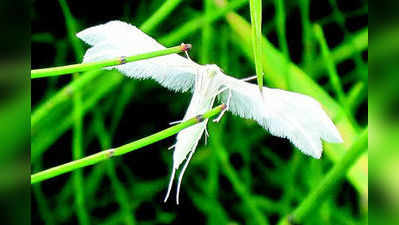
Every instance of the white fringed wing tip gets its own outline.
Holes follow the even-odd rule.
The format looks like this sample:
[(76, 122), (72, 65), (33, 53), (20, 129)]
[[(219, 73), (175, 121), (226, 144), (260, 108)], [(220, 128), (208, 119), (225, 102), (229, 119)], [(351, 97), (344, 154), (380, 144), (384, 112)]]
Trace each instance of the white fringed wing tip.
[[(289, 139), (294, 145), (304, 153), (315, 158), (320, 158), (322, 153), (322, 139), (328, 142), (339, 143), (343, 141), (338, 131), (333, 123), (317, 101), (308, 96), (278, 89), (274, 89), (263, 87), (263, 98), (261, 95), (257, 86), (222, 74), (221, 78), (226, 87), (230, 88), (232, 92), (229, 109), (232, 113), (244, 118), (252, 119), (256, 121), (273, 135)], [(227, 91), (221, 95), (222, 102), (226, 103), (227, 99)]]
[[(121, 21), (110, 21), (110, 22), (88, 28), (78, 33), (77, 36), (92, 47), (85, 52), (83, 62), (90, 62), (104, 60), (124, 56), (130, 56), (160, 50), (166, 48), (136, 27)], [(108, 69), (115, 68), (128, 77), (139, 79), (146, 79), (151, 78), (155, 80), (163, 86), (175, 91), (188, 91), (193, 87), (195, 79), (196, 70), (198, 65), (177, 54), (173, 54), (147, 59), (107, 68)]]

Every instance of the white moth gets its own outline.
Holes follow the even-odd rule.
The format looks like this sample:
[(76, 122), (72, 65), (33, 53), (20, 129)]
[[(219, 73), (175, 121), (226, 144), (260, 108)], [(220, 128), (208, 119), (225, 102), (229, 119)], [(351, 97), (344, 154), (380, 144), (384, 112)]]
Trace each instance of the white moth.
[[(211, 109), (217, 96), (228, 107), (225, 109), (241, 117), (255, 120), (273, 135), (288, 139), (302, 152), (315, 158), (320, 158), (322, 151), (322, 139), (328, 142), (339, 143), (343, 141), (335, 126), (317, 101), (310, 97), (300, 94), (277, 89), (263, 87), (263, 96), (259, 91), (258, 86), (226, 75), (215, 65), (199, 65), (177, 54), (172, 54), (111, 67), (106, 69), (115, 68), (128, 77), (143, 79), (152, 78), (168, 89), (176, 91), (192, 91), (193, 95), (183, 121), (203, 113)], [(165, 47), (135, 27), (124, 22), (118, 21), (111, 21), (105, 24), (87, 28), (76, 35), (92, 47), (86, 51), (83, 62), (90, 62), (143, 53), (164, 49)], [(180, 168), (181, 164), (186, 160), (178, 179), (176, 200), (179, 204), (179, 190), (183, 175), (201, 137), (206, 130), (207, 119), (200, 123), (185, 129), (178, 133), (173, 156), (173, 168), (165, 201), (168, 199), (176, 171)], [(222, 112), (216, 120), (217, 121), (221, 118)]]

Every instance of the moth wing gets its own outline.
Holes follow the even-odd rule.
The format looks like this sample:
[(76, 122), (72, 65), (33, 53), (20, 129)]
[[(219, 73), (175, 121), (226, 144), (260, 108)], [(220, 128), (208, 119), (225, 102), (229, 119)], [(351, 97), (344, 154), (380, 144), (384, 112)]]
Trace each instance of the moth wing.
[[(136, 27), (121, 21), (110, 21), (110, 22), (88, 28), (78, 33), (77, 36), (92, 47), (86, 51), (83, 62), (90, 62), (114, 58), (124, 56), (130, 56), (160, 50), (165, 49), (165, 47), (146, 34)], [(151, 78), (155, 80), (163, 86), (172, 90), (179, 91), (186, 91), (192, 88), (194, 84), (195, 78), (199, 65), (177, 54), (172, 54), (124, 64), (107, 68), (110, 69), (115, 68), (128, 77), (139, 79), (146, 79)]]
[[(280, 137), (289, 139), (292, 143), (304, 153), (315, 158), (320, 158), (322, 153), (322, 147), (321, 138), (329, 142), (340, 143), (342, 139), (336, 127), (317, 101), (311, 97), (297, 93), (282, 90), (263, 87), (263, 97), (259, 91), (258, 86), (225, 75), (221, 75), (221, 79), (225, 87), (231, 89), (231, 96), (229, 104), (229, 110), (234, 114), (244, 118), (252, 119), (256, 121), (273, 135)], [(228, 91), (224, 91), (220, 96), (223, 103), (227, 103), (228, 95)]]

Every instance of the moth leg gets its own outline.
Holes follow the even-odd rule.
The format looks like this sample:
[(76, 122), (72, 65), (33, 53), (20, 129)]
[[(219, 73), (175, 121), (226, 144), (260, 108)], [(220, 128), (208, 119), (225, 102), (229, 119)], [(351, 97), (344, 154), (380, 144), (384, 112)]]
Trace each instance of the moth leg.
[(223, 88), (216, 93), (215, 96), (219, 95), (220, 94), (229, 88), (227, 87), (225, 87)]
[(222, 111), (217, 118), (212, 121), (216, 123), (220, 121), (223, 116), (226, 110), (227, 111), (229, 108), (229, 106), (232, 94), (231, 89), (229, 89), (229, 94), (226, 104), (226, 108), (223, 110)]
[[(194, 65), (196, 65), (194, 61), (193, 62), (189, 56), (188, 51), (184, 51), (185, 54), (188, 60)], [(182, 45), (184, 44), (183, 42)]]
[(169, 184), (168, 186), (168, 190), (166, 196), (165, 195), (164, 202), (166, 202), (168, 200), (172, 186), (176, 170), (177, 169), (173, 168), (171, 177), (170, 178)]
[(209, 134), (207, 130), (207, 128), (206, 126), (204, 130), (205, 132), (205, 145), (207, 145), (207, 139), (209, 136)]
[(193, 148), (193, 149), (190, 153), (184, 165), (184, 166), (181, 171), (178, 179), (177, 189), (176, 198), (176, 203), (178, 206), (179, 202), (179, 195), (181, 183), (182, 179), (189, 162), (190, 162), (191, 159), (194, 152), (195, 152), (195, 148)]
[(173, 145), (169, 147), (168, 146), (168, 150), (174, 149), (173, 148), (177, 145), (175, 144)]
[(245, 82), (256, 79), (258, 77), (255, 75), (253, 76), (251, 76), (246, 78), (240, 79), (241, 81), (245, 81)]

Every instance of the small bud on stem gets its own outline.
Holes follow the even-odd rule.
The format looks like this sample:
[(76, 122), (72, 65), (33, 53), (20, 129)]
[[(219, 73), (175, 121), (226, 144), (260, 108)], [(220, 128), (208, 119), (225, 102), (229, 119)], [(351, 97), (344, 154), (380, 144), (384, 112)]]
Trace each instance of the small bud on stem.
[(186, 44), (182, 43), (181, 46), (182, 51), (186, 51), (185, 52), (191, 49), (192, 47), (192, 45), (190, 44)]

